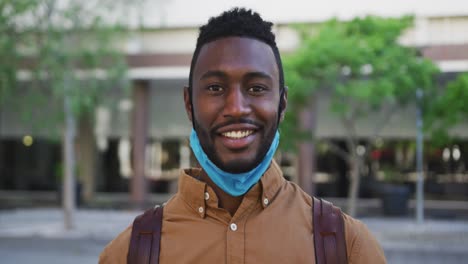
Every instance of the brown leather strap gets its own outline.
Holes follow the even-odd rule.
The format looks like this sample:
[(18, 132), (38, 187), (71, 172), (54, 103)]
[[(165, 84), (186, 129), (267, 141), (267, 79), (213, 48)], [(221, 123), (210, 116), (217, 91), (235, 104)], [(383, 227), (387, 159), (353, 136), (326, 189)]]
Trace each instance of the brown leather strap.
[(316, 264), (347, 264), (346, 245), (344, 230), (344, 223), (343, 216), (340, 209), (327, 201), (313, 197), (313, 217), (314, 239)]
[(161, 234), (162, 224), (163, 208), (159, 206), (148, 210), (134, 219), (132, 230), (131, 237), (127, 259), (128, 264), (159, 264), (159, 255)]

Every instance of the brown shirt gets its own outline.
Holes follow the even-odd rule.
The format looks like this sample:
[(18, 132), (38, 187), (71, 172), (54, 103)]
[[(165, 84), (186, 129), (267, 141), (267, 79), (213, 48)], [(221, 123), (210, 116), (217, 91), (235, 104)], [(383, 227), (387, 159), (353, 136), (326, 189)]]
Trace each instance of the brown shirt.
[[(312, 199), (295, 184), (285, 180), (278, 165), (274, 161), (258, 183), (247, 192), (234, 216), (218, 206), (218, 200), (213, 190), (203, 182), (194, 178), (200, 173), (200, 169), (190, 169), (181, 171), (178, 193), (167, 202), (164, 209), (160, 256), (160, 263), (205, 263), (247, 264), (260, 263), (315, 263), (312, 220)], [(363, 223), (346, 215), (344, 216), (348, 263), (372, 264), (386, 263), (381, 247)], [(108, 244), (100, 256), (99, 264), (113, 264), (126, 263), (131, 232), (131, 225)]]

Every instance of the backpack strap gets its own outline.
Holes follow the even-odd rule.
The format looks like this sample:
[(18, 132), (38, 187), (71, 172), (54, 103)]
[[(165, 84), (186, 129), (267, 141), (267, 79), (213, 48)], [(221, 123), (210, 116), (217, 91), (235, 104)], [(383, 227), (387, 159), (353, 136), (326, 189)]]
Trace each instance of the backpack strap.
[(313, 197), (313, 224), (314, 234), (315, 256), (317, 264), (347, 264), (346, 243), (344, 233), (344, 222), (342, 213), (340, 209), (327, 201)]
[(148, 210), (134, 219), (132, 230), (131, 237), (127, 259), (128, 264), (159, 264), (159, 257), (161, 233), (162, 225), (163, 207), (156, 206), (156, 207)]

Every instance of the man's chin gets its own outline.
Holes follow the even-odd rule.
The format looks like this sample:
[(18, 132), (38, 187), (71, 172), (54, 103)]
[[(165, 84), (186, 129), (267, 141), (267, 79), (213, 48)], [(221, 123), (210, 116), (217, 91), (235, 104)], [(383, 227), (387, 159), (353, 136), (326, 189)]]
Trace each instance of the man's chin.
[(222, 164), (216, 164), (219, 168), (226, 172), (234, 174), (238, 174), (247, 172), (255, 168), (258, 164), (258, 163), (259, 162), (255, 163), (250, 160), (231, 160), (233, 161), (222, 162)]

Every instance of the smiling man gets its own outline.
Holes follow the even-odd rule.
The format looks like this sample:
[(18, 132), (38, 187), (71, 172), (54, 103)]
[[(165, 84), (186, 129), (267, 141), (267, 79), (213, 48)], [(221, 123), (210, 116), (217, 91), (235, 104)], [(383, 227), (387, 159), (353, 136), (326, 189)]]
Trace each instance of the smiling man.
[[(201, 167), (181, 171), (178, 193), (163, 207), (153, 210), (162, 220), (155, 220), (147, 215), (138, 219), (107, 246), (100, 256), (100, 263), (134, 263), (323, 263), (318, 253), (324, 249), (317, 246), (313, 238), (323, 234), (314, 233), (317, 223), (313, 223), (313, 211), (322, 214), (326, 207), (314, 208), (313, 199), (294, 184), (285, 180), (279, 167), (273, 159), (280, 137), (278, 126), (283, 119), (287, 104), (287, 89), (284, 83), (283, 70), (271, 23), (264, 21), (257, 13), (243, 9), (233, 9), (213, 18), (201, 28), (192, 60), (188, 86), (184, 90), (185, 109), (193, 126), (190, 137), (190, 146)], [(342, 219), (343, 237), (336, 235), (337, 244), (343, 243), (343, 256), (325, 253), (328, 263), (385, 263), (383, 252), (375, 239), (361, 222), (344, 214), (336, 219)], [(151, 232), (143, 231), (135, 226), (138, 221), (147, 221)], [(327, 240), (324, 248), (334, 248), (334, 244)], [(146, 234), (150, 234), (149, 242), (141, 242)], [(146, 249), (137, 247), (142, 243), (149, 244)], [(327, 222), (328, 218), (324, 217), (325, 225), (338, 226)]]

